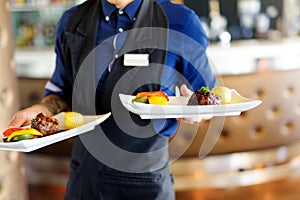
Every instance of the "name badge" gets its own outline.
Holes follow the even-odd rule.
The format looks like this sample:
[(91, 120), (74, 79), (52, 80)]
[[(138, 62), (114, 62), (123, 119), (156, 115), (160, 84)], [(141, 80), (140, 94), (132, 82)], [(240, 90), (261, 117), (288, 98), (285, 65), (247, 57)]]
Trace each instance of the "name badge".
[(125, 54), (124, 57), (124, 66), (140, 66), (144, 67), (149, 66), (149, 54)]

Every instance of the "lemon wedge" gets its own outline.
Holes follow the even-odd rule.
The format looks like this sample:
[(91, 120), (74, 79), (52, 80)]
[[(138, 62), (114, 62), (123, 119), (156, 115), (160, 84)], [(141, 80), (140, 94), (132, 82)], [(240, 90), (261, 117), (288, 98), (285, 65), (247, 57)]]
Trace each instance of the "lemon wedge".
[(70, 129), (75, 128), (84, 124), (84, 119), (83, 115), (77, 112), (66, 112), (65, 115), (64, 120), (64, 124), (66, 129)]
[(212, 92), (216, 95), (221, 96), (222, 100), (221, 99), (221, 104), (230, 104), (231, 102), (232, 95), (231, 94), (231, 89), (227, 88), (229, 87), (220, 86), (216, 86), (218, 87), (214, 87), (212, 90)]

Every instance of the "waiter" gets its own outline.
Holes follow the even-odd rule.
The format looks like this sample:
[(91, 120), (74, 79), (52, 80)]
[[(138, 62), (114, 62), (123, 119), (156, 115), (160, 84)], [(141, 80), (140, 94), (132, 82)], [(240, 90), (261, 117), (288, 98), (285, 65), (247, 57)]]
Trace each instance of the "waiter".
[[(14, 127), (28, 124), (31, 118), (42, 111), (47, 117), (69, 109), (86, 114), (103, 114), (111, 111), (111, 116), (90, 133), (75, 138), (72, 155), (70, 175), (65, 196), (65, 200), (84, 200), (145, 199), (170, 200), (175, 199), (172, 176), (169, 169), (168, 156), (168, 139), (176, 132), (178, 119), (156, 120), (143, 120), (138, 116), (129, 112), (122, 106), (118, 96), (119, 92), (133, 95), (141, 91), (151, 91), (162, 90), (170, 95), (174, 95), (175, 87), (181, 86), (182, 95), (190, 95), (192, 90), (196, 90), (204, 86), (211, 88), (215, 85), (216, 80), (210, 68), (205, 52), (208, 42), (198, 17), (195, 13), (183, 5), (175, 4), (168, 0), (89, 0), (66, 11), (61, 18), (57, 26), (55, 50), (57, 55), (55, 71), (51, 79), (46, 85), (45, 96), (39, 105), (34, 105), (15, 114), (9, 126)], [(191, 119), (180, 119), (191, 123)]]

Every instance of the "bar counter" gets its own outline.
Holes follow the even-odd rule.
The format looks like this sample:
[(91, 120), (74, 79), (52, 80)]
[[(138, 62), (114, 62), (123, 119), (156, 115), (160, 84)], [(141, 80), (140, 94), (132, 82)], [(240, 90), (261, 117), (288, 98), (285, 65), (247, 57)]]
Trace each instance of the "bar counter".
[[(300, 67), (300, 37), (298, 38), (285, 38), (274, 41), (266, 40), (251, 40), (235, 41), (229, 44), (223, 45), (216, 43), (211, 43), (208, 48), (207, 54), (211, 60), (211, 64), (218, 75), (233, 75), (253, 73), (268, 69), (275, 70), (290, 70)], [(29, 78), (49, 78), (53, 74), (55, 63), (55, 56), (54, 49), (40, 49), (27, 48), (23, 49), (17, 49), (15, 52), (15, 59), (17, 68), (16, 70), (18, 77)]]

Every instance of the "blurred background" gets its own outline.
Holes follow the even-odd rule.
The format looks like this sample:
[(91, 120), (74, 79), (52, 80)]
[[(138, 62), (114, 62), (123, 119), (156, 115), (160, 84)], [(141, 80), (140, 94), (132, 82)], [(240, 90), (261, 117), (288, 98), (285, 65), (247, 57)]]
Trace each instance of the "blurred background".
[[(264, 102), (257, 108), (236, 117), (225, 117), (223, 130), (208, 131), (210, 124), (218, 123), (218, 119), (214, 119), (190, 126), (182, 123), (176, 135), (171, 139), (170, 152), (173, 159), (179, 154), (178, 150), (187, 147), (180, 158), (173, 162), (171, 166), (175, 179), (175, 187), (178, 200), (228, 200), (252, 199), (269, 200), (298, 200), (300, 195), (300, 122), (300, 36), (300, 0), (178, 0), (173, 2), (184, 4), (193, 9), (199, 16), (211, 43), (207, 52), (220, 84), (235, 89), (244, 96), (254, 99), (260, 99)], [(0, 54), (1, 62), (0, 98), (1, 118), (7, 122), (16, 110), (29, 106), (40, 101), (43, 95), (44, 85), (49, 79), (55, 67), (54, 40), (56, 23), (65, 9), (84, 1), (74, 0), (0, 0)], [(69, 168), (69, 158), (73, 140), (70, 139), (27, 154), (0, 151), (4, 159), (13, 157), (16, 162), (8, 164), (7, 168), (17, 167), (21, 173), (16, 178), (21, 177), (18, 182), (21, 199), (44, 200), (63, 199)], [(208, 133), (216, 136), (221, 133), (220, 137), (215, 137), (216, 144), (205, 158), (199, 158), (199, 152)], [(0, 199), (8, 199), (1, 196), (5, 188), (0, 184)], [(6, 122), (0, 128), (4, 130)]]

